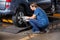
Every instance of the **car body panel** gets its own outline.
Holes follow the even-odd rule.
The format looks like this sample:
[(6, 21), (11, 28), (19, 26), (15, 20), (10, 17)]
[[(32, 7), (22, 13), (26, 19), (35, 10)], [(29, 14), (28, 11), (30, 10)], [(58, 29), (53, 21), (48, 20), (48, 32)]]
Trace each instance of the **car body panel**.
[[(47, 9), (47, 12), (50, 8), (51, 11), (51, 0), (12, 0), (10, 3), (10, 7), (9, 8), (5, 8), (6, 2), (6, 0), (1, 0), (0, 3), (1, 7), (0, 5), (0, 14), (15, 14), (16, 10), (19, 6), (20, 5), (22, 5), (23, 4), (27, 12), (28, 13), (32, 12), (31, 11), (29, 7), (29, 5), (31, 2), (35, 2), (39, 4), (41, 8), (42, 8), (46, 11)], [(2, 2), (1, 3), (1, 1), (2, 1)], [(4, 3), (3, 4), (3, 2), (4, 2)]]

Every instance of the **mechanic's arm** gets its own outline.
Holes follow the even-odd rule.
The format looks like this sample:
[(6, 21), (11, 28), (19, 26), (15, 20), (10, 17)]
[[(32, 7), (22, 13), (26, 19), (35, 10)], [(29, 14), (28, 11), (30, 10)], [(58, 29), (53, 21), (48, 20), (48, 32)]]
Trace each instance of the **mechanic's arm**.
[(27, 19), (35, 19), (36, 17), (36, 15), (34, 14), (30, 17), (27, 16)]

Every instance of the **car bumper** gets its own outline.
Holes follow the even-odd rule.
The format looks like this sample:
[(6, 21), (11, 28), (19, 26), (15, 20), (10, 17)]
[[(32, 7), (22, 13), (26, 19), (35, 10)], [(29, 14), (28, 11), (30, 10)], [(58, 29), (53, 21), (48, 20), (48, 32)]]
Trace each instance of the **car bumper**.
[(7, 9), (5, 10), (0, 10), (0, 14), (12, 14), (12, 11)]

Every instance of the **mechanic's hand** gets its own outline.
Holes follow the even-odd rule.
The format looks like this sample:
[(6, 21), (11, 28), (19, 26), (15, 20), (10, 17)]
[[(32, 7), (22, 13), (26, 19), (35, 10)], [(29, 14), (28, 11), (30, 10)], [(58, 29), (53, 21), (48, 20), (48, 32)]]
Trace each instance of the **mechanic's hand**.
[(31, 17), (25, 16), (21, 17), (25, 20), (29, 20), (30, 18)]
[(25, 19), (28, 20), (31, 18), (27, 16), (26, 15)]

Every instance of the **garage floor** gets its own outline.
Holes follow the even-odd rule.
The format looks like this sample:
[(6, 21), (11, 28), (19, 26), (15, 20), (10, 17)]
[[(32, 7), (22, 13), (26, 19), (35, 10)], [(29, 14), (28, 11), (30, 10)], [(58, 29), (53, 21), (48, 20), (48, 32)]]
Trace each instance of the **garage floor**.
[[(15, 33), (3, 32), (3, 31), (0, 31), (0, 40), (60, 40), (60, 23), (59, 24), (57, 24), (57, 27), (55, 27), (56, 25), (54, 25), (55, 28), (53, 28), (53, 30), (50, 33), (43, 33), (43, 34), (32, 34), (32, 30), (31, 29), (26, 31), (24, 31), (17, 34), (14, 34)], [(0, 30), (3, 28), (9, 27), (9, 26), (15, 26), (11, 24), (4, 24), (4, 23), (0, 24), (0, 26), (1, 27)], [(12, 30), (12, 31), (14, 31)], [(58, 22), (57, 22), (58, 23)]]

